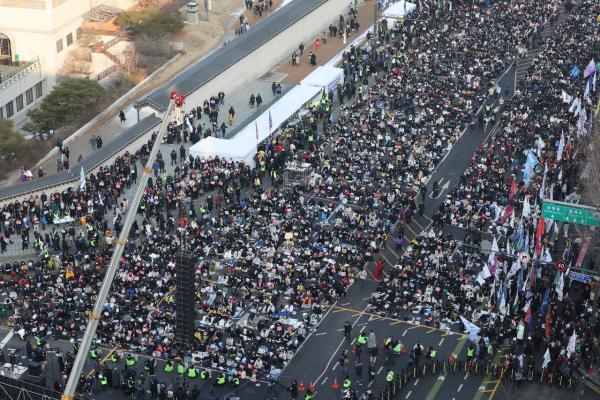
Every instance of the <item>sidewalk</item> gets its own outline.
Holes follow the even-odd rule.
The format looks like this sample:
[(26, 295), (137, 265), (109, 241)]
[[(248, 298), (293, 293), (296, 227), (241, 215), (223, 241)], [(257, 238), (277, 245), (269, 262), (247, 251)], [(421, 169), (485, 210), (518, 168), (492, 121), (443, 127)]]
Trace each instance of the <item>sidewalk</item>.
[[(372, 26), (375, 12), (374, 7), (375, 2), (369, 0), (365, 1), (361, 1), (358, 5), (357, 21), (359, 22), (359, 31), (353, 31), (347, 38), (345, 45), (342, 38), (338, 33), (337, 37), (329, 37), (328, 30), (326, 30), (327, 38), (325, 45), (323, 42), (318, 50), (314, 44), (315, 37), (312, 43), (304, 43), (305, 47), (303, 54), (300, 59), (299, 65), (293, 66), (291, 60), (291, 53), (286, 61), (276, 69), (277, 73), (285, 74), (286, 76), (281, 83), (291, 85), (297, 84), (317, 67), (309, 64), (309, 55), (311, 51), (317, 56), (317, 66), (325, 64), (346, 47), (350, 45), (355, 38), (363, 33)], [(332, 17), (332, 23), (337, 23), (337, 19)], [(347, 13), (344, 18), (348, 17)]]

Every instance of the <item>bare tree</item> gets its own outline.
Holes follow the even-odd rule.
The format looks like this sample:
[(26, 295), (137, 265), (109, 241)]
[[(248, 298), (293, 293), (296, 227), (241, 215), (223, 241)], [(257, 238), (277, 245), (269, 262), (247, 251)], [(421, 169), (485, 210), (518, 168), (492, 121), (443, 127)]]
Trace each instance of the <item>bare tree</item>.
[(63, 73), (67, 75), (83, 75), (88, 76), (91, 70), (92, 63), (91, 50), (92, 49), (86, 47), (78, 48), (71, 51), (69, 53), (65, 59), (62, 70)]

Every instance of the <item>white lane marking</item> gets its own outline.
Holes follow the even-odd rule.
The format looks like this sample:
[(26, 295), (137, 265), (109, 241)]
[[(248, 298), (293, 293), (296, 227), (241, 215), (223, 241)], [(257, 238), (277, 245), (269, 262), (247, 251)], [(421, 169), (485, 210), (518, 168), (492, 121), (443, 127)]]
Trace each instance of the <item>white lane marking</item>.
[(14, 331), (15, 330), (11, 329), (0, 343), (0, 350), (4, 348), (13, 337), (14, 335)]
[(356, 343), (356, 338), (353, 338), (350, 343), (352, 345), (354, 345), (355, 341)]
[(332, 371), (335, 371), (338, 365), (338, 363), (337, 363), (335, 364), (334, 364), (333, 368), (332, 366)]
[(408, 331), (408, 329), (405, 329), (405, 330), (402, 335), (402, 337), (404, 337)]
[(405, 397), (405, 399), (407, 399), (411, 396), (412, 392), (413, 391), (409, 391)]
[(336, 331), (340, 332), (344, 330), (343, 328), (339, 329)]
[(360, 333), (364, 332), (366, 328), (366, 324), (364, 324), (361, 329), (360, 332)]
[(460, 384), (457, 390), (457, 392), (460, 392), (462, 390), (463, 384)]
[[(314, 381), (317, 382), (325, 375), (330, 366), (331, 363), (342, 346), (345, 342), (346, 340), (347, 339), (343, 338), (335, 350), (332, 354), (325, 367), (321, 373)], [(364, 314), (368, 306), (368, 304), (362, 311), (356, 319), (352, 325), (353, 328), (357, 323), (358, 323), (360, 319)], [(337, 362), (332, 370), (334, 370), (338, 363)], [(306, 340), (302, 343), (306, 343), (307, 338)], [(353, 343), (355, 340), (354, 338)]]
[(362, 301), (368, 300), (372, 297), (370, 295), (369, 297), (363, 298)]
[(325, 335), (328, 333), (326, 332), (322, 332), (320, 333), (316, 333), (315, 336), (318, 336)]
[(321, 384), (322, 385), (324, 385), (326, 382), (328, 378), (327, 375), (323, 380)]
[(437, 379), (437, 380), (442, 381), (446, 380), (445, 379), (445, 376), (444, 375), (440, 375)]
[(347, 303), (343, 303), (340, 305), (344, 306), (349, 305), (352, 303), (348, 302)]
[(417, 378), (414, 383), (414, 386), (417, 386), (419, 382), (419, 378)]
[(464, 380), (468, 380), (467, 379), (469, 375), (469, 372), (467, 372), (464, 377)]
[(443, 343), (445, 339), (446, 338), (441, 338), (441, 339), (438, 344), (438, 346), (441, 346)]
[(382, 367), (381, 365), (377, 372), (377, 374), (380, 374), (383, 369), (383, 365)]
[[(367, 323), (369, 322), (364, 322), (366, 323), (362, 323), (357, 326), (363, 326), (363, 327), (369, 324)], [(361, 331), (362, 332), (364, 329), (361, 330)]]
[(368, 387), (371, 387), (373, 385), (374, 381), (370, 381), (368, 385)]

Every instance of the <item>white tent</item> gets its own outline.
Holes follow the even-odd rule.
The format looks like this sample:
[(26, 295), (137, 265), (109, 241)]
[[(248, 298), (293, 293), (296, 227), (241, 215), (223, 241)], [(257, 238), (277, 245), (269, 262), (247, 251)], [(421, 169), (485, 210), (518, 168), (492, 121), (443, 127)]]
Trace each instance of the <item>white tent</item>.
[(406, 17), (409, 14), (416, 9), (416, 4), (403, 0), (394, 3), (389, 7), (383, 11), (382, 16), (386, 18), (394, 19)]
[(189, 154), (204, 159), (217, 156), (228, 160), (243, 161), (250, 166), (254, 164), (253, 158), (257, 150), (257, 145), (277, 130), (280, 125), (321, 92), (322, 88), (308, 85), (298, 85), (293, 88), (274, 104), (263, 112), (259, 117), (242, 129), (233, 137), (229, 139), (222, 139), (209, 137), (202, 140), (190, 147)]
[(335, 91), (338, 85), (343, 79), (343, 69), (327, 65), (324, 65), (317, 68), (300, 82), (302, 86), (303, 85), (309, 85), (327, 89), (327, 91)]

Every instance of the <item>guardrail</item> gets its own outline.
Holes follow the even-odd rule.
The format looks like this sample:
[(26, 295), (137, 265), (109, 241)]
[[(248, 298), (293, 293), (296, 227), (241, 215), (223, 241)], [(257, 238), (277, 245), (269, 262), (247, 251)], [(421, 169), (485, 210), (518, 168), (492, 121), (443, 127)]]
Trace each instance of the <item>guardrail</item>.
[(99, 74), (97, 76), (97, 80), (99, 81), (112, 73), (118, 70), (118, 66), (116, 65), (112, 65), (112, 66), (108, 68)]
[(1, 83), (0, 84), (0, 91), (1, 91), (7, 88), (17, 81), (21, 79), (26, 75), (27, 75), (35, 70), (40, 69), (40, 63), (39, 58), (25, 68), (12, 75)]
[(59, 186), (71, 183), (77, 184), (82, 166), (86, 174), (92, 171), (136, 140), (143, 136), (156, 127), (162, 121), (154, 113), (133, 126), (129, 128), (119, 136), (105, 145), (100, 149), (92, 153), (80, 163), (73, 165), (70, 170), (51, 175), (47, 175), (41, 178), (6, 187), (0, 189), (0, 201), (6, 201), (19, 198), (34, 192), (46, 191)]

